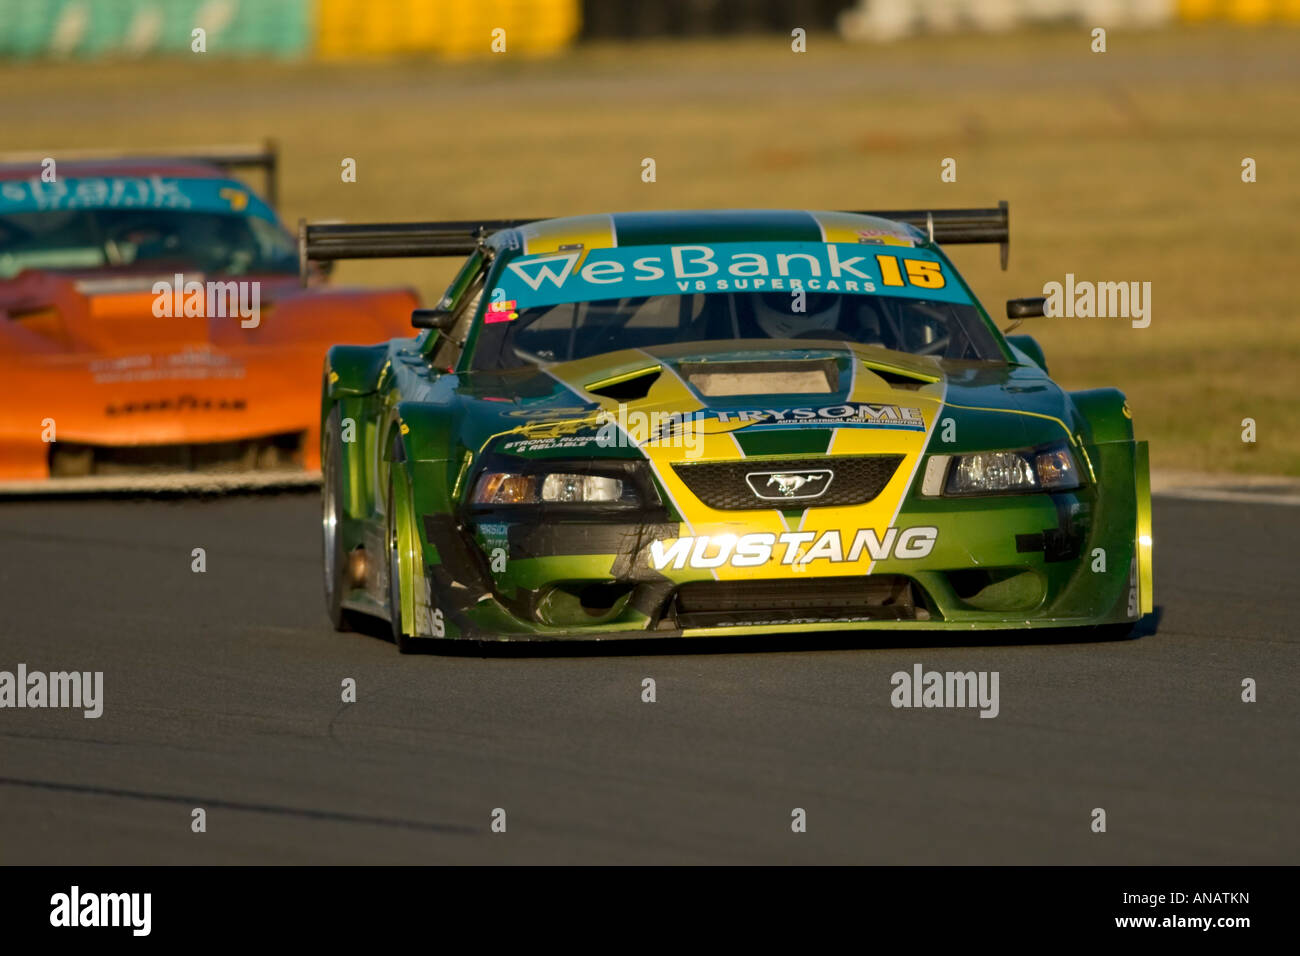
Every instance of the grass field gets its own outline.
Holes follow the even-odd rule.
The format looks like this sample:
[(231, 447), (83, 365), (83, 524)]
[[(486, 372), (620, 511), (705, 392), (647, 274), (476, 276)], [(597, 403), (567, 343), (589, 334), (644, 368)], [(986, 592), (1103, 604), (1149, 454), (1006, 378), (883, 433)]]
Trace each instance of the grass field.
[[(1140, 435), (1151, 440), (1154, 467), (1300, 474), (1300, 324), (1293, 292), (1300, 277), (1300, 31), (1208, 27), (1155, 33), (1111, 33), (1107, 54), (1092, 54), (1087, 30), (910, 41), (886, 48), (847, 46), (829, 37), (812, 36), (807, 54), (793, 54), (785, 38), (582, 48), (559, 60), (530, 62), (501, 57), (461, 66), (414, 62), (337, 66), (225, 62), (200, 56), (169, 62), (0, 66), (5, 150), (174, 146), (277, 137), (284, 153), (283, 204), (286, 218), (406, 219), (554, 215), (617, 210), (766, 206), (817, 208), (985, 205), (1006, 198), (1012, 207), (1012, 265), (1004, 274), (991, 247), (956, 248), (953, 256), (995, 316), (1007, 297), (1040, 293), (1044, 282), (1064, 279), (1152, 282), (1152, 323), (1140, 330), (1121, 319), (1031, 319), (1055, 377), (1069, 388), (1117, 385), (1128, 394)], [(411, 283), (432, 297), (450, 273), (450, 262), (345, 263), (337, 274), (344, 281)], [(357, 160), (358, 183), (340, 182), (342, 158)], [(1242, 158), (1258, 161), (1258, 183), (1241, 182)], [(957, 183), (940, 183), (940, 162), (957, 160)], [(1257, 421), (1258, 443), (1241, 442), (1242, 421)], [(657, 182), (640, 181), (644, 157), (656, 159)]]

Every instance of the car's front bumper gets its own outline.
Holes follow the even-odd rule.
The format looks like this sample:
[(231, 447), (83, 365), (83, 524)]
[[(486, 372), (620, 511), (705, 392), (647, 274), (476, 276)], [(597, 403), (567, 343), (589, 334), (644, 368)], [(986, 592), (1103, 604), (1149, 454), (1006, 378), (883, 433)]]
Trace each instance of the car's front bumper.
[[(1089, 447), (1090, 479), (1084, 488), (1067, 493), (931, 499), (909, 493), (890, 525), (900, 534), (908, 528), (932, 529), (933, 539), (924, 556), (896, 546), (882, 554), (887, 528), (869, 529), (877, 560), (864, 548), (850, 561), (851, 544), (861, 531), (840, 508), (829, 525), (816, 509), (781, 519), (789, 531), (811, 530), (815, 538), (800, 541), (806, 555), (828, 531), (836, 538), (807, 563), (786, 562), (779, 543), (762, 566), (692, 566), (716, 561), (721, 540), (755, 532), (755, 518), (742, 513), (734, 521), (704, 525), (639, 518), (623, 522), (539, 525), (494, 518), (468, 523), (425, 513), (420, 532), (425, 559), (414, 588), (414, 618), (420, 635), (487, 640), (587, 640), (869, 630), (922, 631), (1081, 627), (1133, 622), (1152, 609), (1150, 506), (1145, 443), (1114, 442)], [(681, 538), (709, 539), (697, 553), (694, 547), (672, 548)], [(431, 626), (436, 610), (442, 611), (438, 634)]]

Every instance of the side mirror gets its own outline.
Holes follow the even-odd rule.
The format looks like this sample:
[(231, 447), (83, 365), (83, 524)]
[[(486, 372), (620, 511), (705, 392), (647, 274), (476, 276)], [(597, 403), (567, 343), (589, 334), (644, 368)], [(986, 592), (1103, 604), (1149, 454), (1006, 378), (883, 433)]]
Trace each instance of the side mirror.
[(1006, 314), (1009, 319), (1023, 319), (1033, 317), (1042, 317), (1046, 315), (1045, 308), (1046, 296), (1036, 296), (1006, 300)]
[(1006, 299), (1006, 318), (1011, 319), (1035, 319), (1035, 317), (1047, 315), (1047, 305), (1048, 299), (1043, 295), (1030, 295), (1030, 297), (1019, 299)]
[(454, 324), (455, 315), (452, 311), (439, 308), (417, 308), (412, 311), (411, 318), (411, 325), (418, 329), (434, 329), (444, 334), (448, 333)]

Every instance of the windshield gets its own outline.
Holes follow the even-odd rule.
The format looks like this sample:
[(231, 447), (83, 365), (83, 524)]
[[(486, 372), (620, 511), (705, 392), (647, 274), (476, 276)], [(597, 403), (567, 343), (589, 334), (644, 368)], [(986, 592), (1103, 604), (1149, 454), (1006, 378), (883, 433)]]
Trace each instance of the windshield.
[(995, 334), (946, 260), (928, 249), (853, 243), (782, 243), (761, 242), (661, 247), (649, 246), (567, 251), (517, 257), (498, 272), (480, 321), (470, 366), (481, 371), (580, 359), (615, 350), (707, 341), (845, 341), (952, 360), (1005, 361)]
[(298, 266), (294, 240), (271, 221), (245, 215), (165, 209), (59, 209), (40, 211), (0, 213), (0, 278), (10, 278), (24, 269), (94, 269), (108, 267), (171, 267), (228, 275), (279, 273), (296, 273)]
[(509, 368), (577, 359), (622, 349), (719, 340), (822, 340), (856, 342), (914, 354), (964, 360), (1003, 360), (997, 344), (974, 306), (932, 301), (832, 294), (808, 295), (804, 314), (792, 311), (789, 293), (715, 293), (570, 303), (524, 310), (509, 322), (493, 322), (489, 311), (474, 353), (473, 367), (480, 370)]

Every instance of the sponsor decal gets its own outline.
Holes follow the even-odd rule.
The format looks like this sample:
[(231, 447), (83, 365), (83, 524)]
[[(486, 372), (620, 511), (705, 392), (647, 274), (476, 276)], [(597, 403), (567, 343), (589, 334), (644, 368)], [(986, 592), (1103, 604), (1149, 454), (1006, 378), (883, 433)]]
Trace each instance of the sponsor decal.
[(914, 238), (907, 234), (892, 230), (880, 228), (869, 228), (856, 231), (860, 243), (914, 246)]
[(515, 439), (504, 442), (501, 447), (503, 452), (518, 454), (528, 454), (541, 451), (586, 449), (590, 446), (600, 444), (596, 435), (572, 435), (570, 436), (552, 436), (548, 437)]
[(226, 354), (205, 349), (188, 349), (163, 356), (137, 355), (92, 360), (88, 366), (94, 382), (100, 384), (178, 379), (245, 378), (245, 368)]
[(599, 406), (595, 403), (591, 403), (585, 406), (547, 406), (535, 408), (527, 408), (513, 409), (502, 413), (507, 417), (514, 419), (528, 419), (544, 422), (593, 413)]
[(904, 258), (865, 251), (861, 243), (755, 242), (700, 245), (642, 246), (590, 249), (579, 249), (518, 257), (503, 270), (493, 298), (517, 300), (522, 308), (573, 302), (647, 296), (718, 292), (804, 291), (897, 296), (969, 304), (970, 298), (959, 282), (953, 281), (945, 263), (935, 253), (919, 248), (907, 249)]
[(879, 427), (905, 430), (924, 431), (926, 426), (920, 408), (884, 404), (844, 403), (830, 406), (787, 409), (760, 409), (717, 411), (711, 413), (723, 424), (739, 424), (751, 427), (786, 426), (791, 424), (808, 425), (826, 425), (852, 427)]
[(746, 476), (746, 482), (757, 497), (772, 500), (783, 500), (787, 499), (802, 500), (820, 497), (828, 489), (833, 478), (833, 472), (829, 470), (816, 471), (777, 472), (769, 471), (750, 472)]
[(496, 548), (509, 548), (508, 538), (509, 525), (505, 523), (480, 523), (477, 528), (480, 541), (485, 550)]
[(516, 300), (490, 301), (483, 321), (489, 324), (500, 322), (512, 321), (518, 317)]
[(430, 637), (441, 638), (447, 636), (446, 628), (447, 624), (443, 610), (437, 606), (432, 577), (427, 575), (422, 593), (418, 591), (415, 603), (415, 634)]
[(237, 212), (242, 212), (246, 207), (250, 198), (248, 193), (241, 189), (231, 188), (223, 188), (219, 192), (220, 197), (228, 202), (232, 211)]
[(592, 445), (602, 448), (639, 448), (648, 443), (654, 443), (662, 447), (684, 448), (690, 460), (702, 456), (705, 432), (702, 425), (709, 417), (703, 412), (677, 412), (629, 410), (625, 403), (619, 403), (617, 413), (603, 409), (591, 416), (579, 419), (540, 423), (523, 426), (527, 437), (507, 440), (501, 445), (502, 451), (518, 453), (583, 448)]
[(110, 416), (157, 412), (170, 412), (199, 411), (210, 412), (245, 411), (247, 407), (245, 399), (241, 398), (203, 398), (190, 394), (184, 394), (173, 398), (126, 402), (118, 404), (111, 403), (106, 406), (105, 413)]
[(766, 564), (779, 554), (782, 565), (803, 566), (820, 561), (834, 564), (859, 562), (864, 557), (877, 561), (893, 558), (908, 560), (924, 558), (930, 554), (937, 539), (938, 529), (932, 526), (914, 526), (903, 529), (889, 527), (881, 538), (874, 529), (785, 532), (688, 536), (668, 541), (654, 540), (649, 547), (649, 563), (654, 570), (711, 569), (726, 566), (739, 568), (756, 567)]
[(212, 178), (192, 179), (155, 176), (72, 177), (46, 183), (36, 176), (28, 180), (0, 182), (0, 214), (82, 209), (149, 209), (223, 213), (243, 213), (274, 222), (275, 216), (261, 200), (243, 190), (237, 182)]

